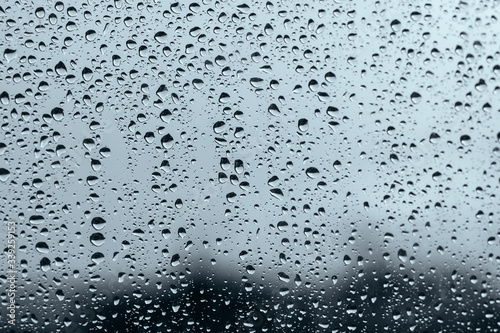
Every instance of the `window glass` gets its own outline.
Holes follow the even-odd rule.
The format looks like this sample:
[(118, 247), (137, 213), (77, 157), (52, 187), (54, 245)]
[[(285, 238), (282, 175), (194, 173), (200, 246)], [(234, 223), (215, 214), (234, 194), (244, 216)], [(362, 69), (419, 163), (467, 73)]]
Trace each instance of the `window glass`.
[(444, 2), (264, 1), (244, 2), (207, 0), (190, 2), (138, 1), (17, 1), (1, 3), (0, 182), (3, 257), (0, 275), (0, 332), (500, 332), (500, 229), (499, 225), (500, 87), (499, 8), (497, 2)]

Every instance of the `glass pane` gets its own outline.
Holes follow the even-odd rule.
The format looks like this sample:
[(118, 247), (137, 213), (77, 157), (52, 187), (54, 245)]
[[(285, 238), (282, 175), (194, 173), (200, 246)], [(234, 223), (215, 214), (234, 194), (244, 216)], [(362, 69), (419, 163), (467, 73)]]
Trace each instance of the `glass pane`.
[(130, 1), (20, 1), (6, 1), (0, 5), (2, 41), (0, 103), (2, 120), (0, 130), (0, 175), (3, 261), (0, 276), (0, 332), (498, 332), (500, 328), (499, 160), (500, 150), (500, 68), (498, 3), (434, 2), (269, 1), (244, 2), (203, 0), (198, 2)]

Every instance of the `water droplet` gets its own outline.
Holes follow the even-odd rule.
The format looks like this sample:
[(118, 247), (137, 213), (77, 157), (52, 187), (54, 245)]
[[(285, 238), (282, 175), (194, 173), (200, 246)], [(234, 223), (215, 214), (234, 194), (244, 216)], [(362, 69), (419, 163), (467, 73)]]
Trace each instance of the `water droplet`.
[(7, 181), (10, 175), (10, 171), (4, 168), (0, 168), (0, 181), (5, 182)]
[(171, 263), (170, 263), (172, 267), (176, 267), (176, 266), (180, 265), (180, 255), (178, 254), (174, 254), (171, 259)]
[(67, 69), (65, 65), (62, 61), (59, 61), (55, 66), (55, 71), (57, 74), (62, 76), (67, 74)]
[(319, 170), (317, 168), (313, 167), (310, 167), (306, 169), (306, 174), (309, 178), (313, 179), (318, 177), (319, 175)]
[(270, 190), (270, 194), (274, 197), (278, 199), (282, 199), (284, 196), (284, 195), (281, 189), (277, 188), (274, 188)]
[[(160, 99), (164, 101), (167, 99), (168, 95), (168, 90), (166, 86), (162, 84), (158, 89), (157, 88), (156, 94)], [(148, 93), (146, 89), (144, 92), (144, 93)], [(145, 87), (144, 87), (145, 89), (147, 88)]]
[(163, 148), (168, 149), (172, 147), (174, 143), (174, 139), (173, 138), (169, 133), (161, 138), (161, 143), (163, 147)]
[(111, 155), (111, 151), (108, 147), (104, 147), (99, 150), (100, 155), (104, 157), (110, 157)]
[(94, 217), (91, 222), (92, 227), (96, 230), (100, 230), (104, 228), (106, 224), (106, 222), (103, 218), (99, 217)]
[(94, 149), (96, 146), (95, 142), (94, 140), (90, 138), (85, 138), (82, 143), (84, 147), (90, 150)]
[(482, 92), (487, 90), (487, 86), (485, 81), (482, 79), (481, 79), (476, 83), (475, 88), (478, 92)]
[(164, 239), (168, 239), (171, 235), (171, 233), (169, 229), (166, 229), (162, 230), (162, 235)]
[(101, 169), (101, 165), (102, 166), (100, 161), (95, 159), (91, 159), (91, 166), (94, 171), (98, 171)]
[(43, 7), (39, 7), (35, 9), (35, 16), (40, 19), (44, 18), (45, 16), (45, 11)]
[(242, 160), (237, 159), (237, 160), (234, 161), (234, 169), (237, 174), (242, 174), (244, 170), (244, 164)]
[(231, 193), (226, 194), (226, 200), (231, 203), (234, 203), (236, 201), (237, 195), (237, 194), (233, 192), (229, 192)]
[(44, 242), (38, 242), (35, 247), (36, 249), (39, 253), (43, 253), (45, 254), (49, 252), (50, 250), (48, 244)]
[(89, 68), (88, 67), (84, 67), (84, 69), (82, 71), (82, 78), (87, 82), (91, 80), (93, 75), (93, 71)]
[(219, 98), (219, 102), (223, 104), (228, 103), (230, 100), (230, 95), (228, 94), (223, 92), (223, 94), (222, 92)]
[(105, 257), (104, 254), (100, 253), (101, 252), (97, 252), (93, 254), (92, 253), (91, 259), (94, 263), (99, 264), (103, 261)]
[(85, 38), (86, 40), (91, 42), (95, 40), (97, 35), (95, 30), (89, 29), (91, 30), (86, 31), (85, 36)]
[(89, 186), (94, 186), (96, 183), (97, 185), (98, 179), (99, 181), (98, 177), (94, 176), (88, 176), (86, 180), (86, 181)]
[(44, 223), (45, 221), (44, 217), (40, 215), (33, 215), (29, 218), (29, 222), (32, 224), (36, 225)]
[(412, 103), (416, 104), (420, 103), (422, 98), (420, 94), (416, 92), (413, 92), (410, 97), (412, 102)]
[(8, 93), (4, 91), (0, 95), (0, 103), (2, 103), (4, 105), (8, 105), (10, 102), (10, 98)]
[(315, 80), (313, 79), (309, 81), (308, 86), (311, 92), (312, 91), (317, 91), (318, 87), (319, 87), (319, 83)]
[(280, 115), (280, 111), (276, 104), (275, 105), (274, 103), (269, 106), (268, 111), (271, 115), (275, 116), (279, 116)]
[(158, 43), (163, 44), (167, 43), (169, 39), (167, 33), (166, 33), (163, 31), (158, 31), (154, 36), (154, 38)]
[(328, 93), (324, 92), (319, 92), (317, 93), (318, 99), (322, 102), (328, 102), (330, 99), (330, 95)]
[(274, 31), (273, 27), (268, 23), (267, 23), (264, 28), (264, 31), (266, 35), (270, 36)]
[(246, 266), (246, 272), (251, 275), (252, 275), (256, 272), (255, 268), (251, 265), (247, 265), (249, 266)]
[(466, 146), (470, 144), (471, 138), (469, 135), (463, 135), (460, 137), (460, 141), (462, 145)]
[(412, 20), (417, 21), (421, 18), (422, 14), (419, 12), (417, 12), (415, 11), (411, 13), (410, 16)]
[(173, 116), (169, 109), (164, 109), (160, 114), (160, 118), (163, 122), (168, 123), (170, 122)]
[(181, 199), (176, 199), (175, 203), (175, 207), (178, 209), (181, 209), (183, 207), (183, 203)]
[(260, 78), (256, 77), (254, 77), (250, 79), (250, 84), (255, 88), (261, 88), (264, 84), (264, 80)]
[(303, 118), (300, 118), (298, 122), (298, 127), (299, 131), (304, 132), (306, 132), (309, 128), (309, 123), (307, 119)]
[(47, 257), (43, 257), (40, 261), (40, 267), (43, 272), (46, 272), (51, 269), (51, 261)]
[(64, 10), (64, 6), (63, 2), (59, 1), (57, 1), (54, 6), (54, 7), (56, 10), (56, 11), (60, 12)]
[(90, 237), (90, 242), (95, 246), (100, 246), (104, 244), (105, 240), (105, 238), (103, 234), (101, 233), (93, 233)]
[(336, 76), (335, 74), (331, 72), (327, 72), (324, 77), (326, 82), (332, 83), (336, 81)]
[(64, 112), (62, 108), (57, 107), (53, 109), (52, 108), (51, 114), (53, 119), (57, 121), (61, 121), (64, 117)]
[(278, 275), (279, 280), (287, 283), (288, 282), (290, 281), (290, 277), (286, 274), (283, 272), (279, 272)]
[(430, 143), (435, 144), (439, 143), (439, 142), (441, 138), (437, 133), (434, 132), (430, 134), (429, 141)]
[(204, 87), (204, 81), (200, 79), (194, 79), (193, 78), (192, 83), (195, 88), (195, 89), (200, 90)]
[(437, 171), (432, 174), (432, 178), (434, 181), (438, 181), (442, 178), (442, 174), (438, 171)]
[(219, 164), (221, 168), (223, 171), (227, 171), (230, 167), (231, 164), (228, 158), (224, 157), (222, 157)]
[(3, 55), (7, 62), (9, 62), (16, 58), (17, 56), (17, 51), (12, 49), (6, 48), (3, 54)]
[(404, 249), (400, 249), (398, 252), (398, 257), (401, 262), (406, 262), (407, 260), (407, 253)]
[(226, 123), (222, 121), (218, 121), (213, 125), (213, 129), (216, 134), (219, 134), (225, 131), (228, 128), (224, 125), (226, 125)]
[(392, 30), (396, 32), (401, 30), (401, 22), (398, 20), (396, 19), (392, 21), (390, 25)]

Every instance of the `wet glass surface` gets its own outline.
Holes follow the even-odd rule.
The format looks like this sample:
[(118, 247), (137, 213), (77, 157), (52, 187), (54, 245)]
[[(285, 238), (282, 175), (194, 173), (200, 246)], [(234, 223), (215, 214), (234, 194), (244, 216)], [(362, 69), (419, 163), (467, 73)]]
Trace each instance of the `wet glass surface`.
[(0, 276), (0, 332), (500, 332), (500, 226), (499, 221), (500, 91), (499, 4), (495, 2), (426, 2), (275, 1), (249, 2), (213, 1), (187, 2), (85, 1), (6, 1), (0, 5), (1, 49), (0, 202), (2, 260)]

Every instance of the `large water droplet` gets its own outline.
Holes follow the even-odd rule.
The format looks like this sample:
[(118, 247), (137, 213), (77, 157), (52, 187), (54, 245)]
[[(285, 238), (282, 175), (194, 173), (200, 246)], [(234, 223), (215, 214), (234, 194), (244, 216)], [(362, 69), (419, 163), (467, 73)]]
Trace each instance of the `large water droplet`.
[(192, 83), (195, 88), (195, 89), (200, 90), (204, 87), (204, 81), (200, 79), (194, 79), (193, 78)]
[(49, 252), (50, 250), (48, 244), (44, 242), (38, 242), (35, 247), (36, 249), (39, 253), (43, 253), (45, 254)]
[(99, 264), (105, 259), (105, 255), (99, 252), (95, 252), (91, 257), (91, 259), (94, 263)]
[(462, 145), (466, 146), (466, 145), (470, 144), (471, 140), (471, 137), (468, 135), (462, 135), (460, 138), (460, 143), (461, 141)]
[(53, 119), (57, 121), (61, 121), (64, 117), (64, 112), (62, 108), (57, 107), (53, 109), (52, 108), (51, 114)]
[(306, 169), (306, 174), (309, 178), (313, 179), (318, 177), (319, 175), (319, 170), (317, 168), (313, 167), (310, 167)]
[(271, 115), (275, 116), (279, 116), (280, 115), (280, 111), (276, 104), (272, 103), (274, 104), (272, 104), (268, 107), (268, 111)]
[(180, 265), (180, 255), (178, 254), (174, 254), (171, 259), (171, 263), (170, 263), (172, 267), (176, 267), (176, 266)]
[(84, 147), (90, 150), (94, 149), (96, 146), (96, 144), (94, 140), (90, 138), (85, 138), (82, 143)]
[(407, 253), (404, 249), (400, 249), (398, 252), (398, 257), (401, 262), (406, 262), (407, 260)]
[(46, 257), (45, 257), (40, 260), (40, 267), (43, 272), (46, 272), (51, 269), (51, 260)]
[(59, 61), (55, 66), (55, 72), (59, 75), (66, 75), (67, 73), (67, 69), (65, 65), (62, 61)]
[(92, 227), (96, 230), (100, 230), (104, 228), (106, 224), (106, 222), (103, 218), (99, 217), (94, 217), (91, 222)]
[(298, 127), (299, 131), (304, 132), (306, 132), (309, 128), (309, 123), (307, 119), (303, 118), (300, 118), (298, 122)]
[(100, 246), (104, 244), (105, 240), (105, 238), (103, 234), (101, 233), (93, 233), (90, 237), (90, 242), (95, 246)]
[(17, 57), (17, 51), (12, 49), (6, 48), (3, 54), (3, 55), (7, 62), (9, 62), (13, 60), (13, 59)]
[(401, 30), (401, 22), (399, 20), (395, 19), (396, 20), (393, 20), (390, 24), (392, 30), (396, 32)]
[(91, 80), (93, 75), (93, 71), (90, 68), (86, 67), (82, 70), (82, 77), (85, 81), (89, 81)]
[(172, 147), (174, 143), (174, 139), (173, 138), (170, 134), (165, 134), (161, 139), (161, 143), (163, 147), (163, 148), (168, 149)]
[(219, 102), (223, 104), (228, 103), (230, 100), (230, 95), (224, 92), (222, 93), (221, 94), (219, 98)]
[(420, 103), (422, 98), (421, 95), (417, 92), (413, 92), (410, 97), (412, 102), (412, 103), (416, 104)]
[(4, 168), (0, 168), (0, 181), (5, 182), (7, 181), (10, 175), (10, 171)]

